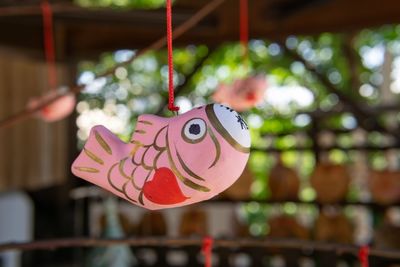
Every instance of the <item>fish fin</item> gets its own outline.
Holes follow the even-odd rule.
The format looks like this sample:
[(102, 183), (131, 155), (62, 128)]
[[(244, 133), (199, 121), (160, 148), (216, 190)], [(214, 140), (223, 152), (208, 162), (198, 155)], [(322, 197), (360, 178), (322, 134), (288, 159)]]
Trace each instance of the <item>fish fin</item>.
[(112, 169), (114, 164), (118, 163), (122, 159), (128, 156), (132, 148), (132, 144), (127, 144), (122, 141), (105, 127), (99, 125), (92, 128), (88, 139), (82, 151), (72, 165), (71, 170), (73, 174), (90, 182), (105, 188), (109, 188), (110, 186), (107, 180), (107, 173)]
[(155, 115), (145, 114), (139, 116), (137, 122), (131, 141), (132, 144), (140, 145), (144, 146), (153, 145), (153, 144), (157, 138), (159, 132), (167, 126), (168, 122), (167, 118), (162, 118)]

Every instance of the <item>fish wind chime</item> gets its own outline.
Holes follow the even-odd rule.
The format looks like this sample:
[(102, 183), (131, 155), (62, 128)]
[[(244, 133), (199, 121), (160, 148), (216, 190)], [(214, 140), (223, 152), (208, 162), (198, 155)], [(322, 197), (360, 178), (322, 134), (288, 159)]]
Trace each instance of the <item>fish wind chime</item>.
[[(224, 103), (238, 111), (246, 111), (260, 103), (263, 99), (267, 88), (267, 83), (265, 75), (260, 74), (256, 75), (251, 75), (247, 74), (247, 76), (243, 78), (234, 80), (231, 84), (227, 84), (223, 83), (219, 84), (215, 92), (212, 96), (213, 100), (218, 103)], [(248, 0), (240, 0), (240, 30), (240, 41), (243, 55), (242, 58), (242, 65), (247, 73), (249, 69), (248, 46), (249, 32), (248, 13)]]
[(58, 87), (57, 76), (57, 70), (55, 60), (55, 51), (53, 31), (53, 12), (50, 3), (46, 0), (42, 0), (41, 5), (43, 24), (44, 51), (47, 65), (47, 74), (48, 78), (47, 85), (51, 90), (42, 96), (33, 98), (30, 99), (27, 105), (28, 110), (37, 108), (45, 102), (53, 98), (58, 96), (58, 98), (50, 104), (43, 106), (36, 114), (36, 116), (46, 122), (53, 122), (61, 120), (65, 118), (71, 114), (75, 108), (76, 100), (75, 94), (72, 92), (68, 92), (69, 88), (64, 86)]
[[(103, 126), (96, 126), (92, 128), (89, 138), (81, 153), (72, 165), (72, 171), (75, 175), (101, 187), (129, 201), (134, 204), (151, 210), (183, 206), (209, 199), (222, 192), (234, 183), (241, 174), (248, 160), (250, 148), (250, 136), (247, 124), (237, 112), (230, 108), (220, 104), (211, 104), (197, 108), (175, 117), (167, 118), (146, 114), (138, 117), (136, 128), (129, 143), (125, 143)], [(169, 81), (169, 101), (168, 108), (172, 111), (177, 111), (178, 107), (174, 106), (171, 15), (171, 2), (167, 0), (167, 26)]]

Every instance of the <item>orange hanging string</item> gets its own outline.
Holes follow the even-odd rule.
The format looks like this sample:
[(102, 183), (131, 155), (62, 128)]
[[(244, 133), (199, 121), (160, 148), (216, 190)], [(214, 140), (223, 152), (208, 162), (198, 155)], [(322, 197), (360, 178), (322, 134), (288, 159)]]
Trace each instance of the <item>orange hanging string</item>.
[(369, 247), (367, 246), (364, 246), (360, 247), (358, 255), (361, 267), (369, 267), (369, 258), (368, 260), (369, 254)]
[(208, 236), (203, 239), (202, 252), (204, 254), (205, 258), (205, 267), (211, 267), (212, 265), (212, 254), (213, 238)]
[(53, 14), (51, 6), (47, 0), (43, 0), (41, 3), (41, 8), (43, 20), (43, 32), (44, 44), (45, 56), (47, 64), (48, 74), (48, 86), (52, 89), (56, 89), (57, 83), (57, 77), (55, 59), (55, 53), (53, 33)]
[(240, 42), (242, 47), (243, 55), (243, 64), (247, 69), (248, 65), (248, 49), (249, 29), (248, 8), (248, 0), (240, 0), (240, 7), (239, 5), (240, 11)]
[(167, 0), (166, 8), (167, 24), (167, 39), (168, 61), (168, 75), (169, 79), (168, 88), (169, 94), (168, 105), (168, 109), (172, 111), (178, 111), (179, 107), (175, 106), (174, 103), (174, 77), (173, 58), (172, 37), (172, 15), (171, 4), (171, 0)]

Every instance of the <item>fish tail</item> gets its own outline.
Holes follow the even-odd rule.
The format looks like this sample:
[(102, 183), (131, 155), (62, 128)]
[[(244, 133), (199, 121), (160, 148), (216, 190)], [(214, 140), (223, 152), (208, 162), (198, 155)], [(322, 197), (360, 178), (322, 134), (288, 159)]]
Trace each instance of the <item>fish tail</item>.
[(88, 139), (83, 149), (72, 165), (71, 170), (73, 174), (90, 182), (105, 188), (109, 187), (109, 183), (107, 180), (107, 174), (114, 165), (129, 154), (130, 145), (125, 143), (103, 126), (98, 125), (92, 128)]

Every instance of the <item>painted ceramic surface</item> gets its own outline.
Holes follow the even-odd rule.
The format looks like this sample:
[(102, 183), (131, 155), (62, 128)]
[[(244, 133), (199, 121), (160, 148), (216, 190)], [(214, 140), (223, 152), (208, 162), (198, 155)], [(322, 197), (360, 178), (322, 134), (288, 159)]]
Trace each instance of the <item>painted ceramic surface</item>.
[(227, 107), (217, 104), (212, 104), (200, 107), (172, 118), (164, 118), (153, 115), (142, 115), (138, 117), (137, 126), (129, 144), (123, 142), (103, 126), (96, 126), (92, 129), (88, 140), (83, 150), (72, 166), (72, 171), (75, 175), (94, 183), (135, 204), (150, 209), (159, 209), (183, 206), (212, 198), (233, 184), (241, 174), (248, 160), (250, 147), (250, 137), (247, 124), (237, 112)]

